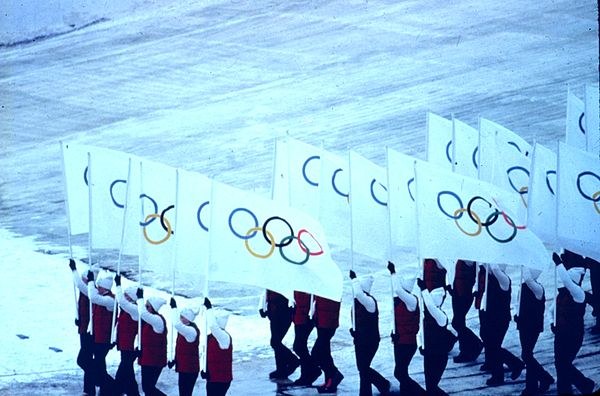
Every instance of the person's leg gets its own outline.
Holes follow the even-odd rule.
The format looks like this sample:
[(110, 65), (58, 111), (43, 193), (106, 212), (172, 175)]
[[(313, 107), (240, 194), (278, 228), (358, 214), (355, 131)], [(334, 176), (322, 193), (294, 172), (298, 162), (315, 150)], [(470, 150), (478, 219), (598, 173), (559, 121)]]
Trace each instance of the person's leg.
[(367, 345), (355, 344), (355, 354), (357, 369), (359, 373), (359, 396), (372, 396), (371, 381), (370, 383), (368, 371), (372, 358), (370, 351)]
[(271, 337), (270, 344), (274, 351), (276, 366), (276, 370), (280, 377), (286, 377), (293, 372), (298, 365), (299, 361), (297, 357), (284, 345), (282, 341), (291, 325), (292, 319), (291, 312), (286, 311), (270, 317), (270, 323)]
[(308, 345), (307, 345), (309, 336), (315, 325), (310, 322), (302, 325), (295, 325), (295, 335), (293, 347), (294, 352), (297, 354), (300, 360), (301, 368), (301, 375), (297, 382), (302, 385), (306, 384), (307, 385), (311, 384), (320, 376), (321, 371), (308, 351)]
[(162, 367), (142, 366), (142, 388), (145, 396), (167, 396), (156, 387), (157, 382), (162, 370)]
[(472, 304), (473, 299), (472, 296), (454, 296), (452, 299), (453, 314), (452, 325), (458, 334), (459, 350), (459, 355), (455, 357), (454, 361), (457, 363), (472, 361), (476, 359), (480, 353), (483, 345), (480, 339), (466, 325), (466, 316)]
[(129, 396), (140, 396), (138, 384), (135, 376), (134, 363), (137, 356), (135, 351), (125, 351), (122, 358), (125, 362), (125, 372), (124, 376), (125, 388), (125, 393)]
[(94, 347), (95, 377), (100, 388), (100, 394), (110, 394), (114, 393), (114, 379), (108, 374), (106, 364), (106, 357), (110, 349), (110, 344), (97, 344), (97, 342)]
[(89, 334), (85, 333), (80, 335), (80, 350), (77, 357), (77, 364), (84, 370), (83, 388), (83, 392), (89, 395), (95, 395), (94, 363), (93, 356), (93, 348), (94, 344), (93, 337)]
[(192, 396), (193, 390), (199, 373), (179, 373), (178, 385), (179, 391), (179, 396)]
[(538, 333), (534, 333), (524, 330), (519, 330), (519, 336), (521, 347), (521, 356), (526, 368), (526, 377), (524, 393), (527, 394), (534, 394), (538, 389), (538, 376), (539, 374), (538, 369), (535, 363), (537, 363), (533, 356), (533, 351)]
[(411, 361), (417, 349), (417, 344), (394, 344), (394, 353), (395, 363), (394, 376), (399, 380), (401, 394), (406, 395), (421, 395), (425, 393), (425, 391), (420, 384), (413, 380), (410, 376), (408, 370)]

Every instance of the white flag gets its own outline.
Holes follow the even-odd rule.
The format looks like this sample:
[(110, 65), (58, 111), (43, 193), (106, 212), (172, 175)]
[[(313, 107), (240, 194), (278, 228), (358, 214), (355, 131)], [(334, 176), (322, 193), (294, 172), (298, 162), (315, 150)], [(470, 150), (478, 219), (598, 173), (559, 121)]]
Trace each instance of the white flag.
[(317, 221), (299, 210), (281, 205), (277, 202), (213, 181), (213, 191), (210, 206), (211, 215), (210, 234), (210, 258), (209, 267), (211, 280), (239, 283), (263, 287), (287, 295), (294, 289), (340, 301), (342, 294), (342, 275), (338, 267), (331, 259), (328, 244), (321, 226)]
[(599, 87), (597, 83), (595, 84), (586, 84), (585, 91), (585, 125), (587, 145), (587, 151), (596, 156), (596, 158), (600, 157), (600, 113), (599, 106), (600, 108)]
[(547, 267), (550, 257), (548, 252), (539, 238), (525, 227), (523, 220), (514, 214), (521, 204), (518, 197), (482, 181), (451, 173), (430, 164), (417, 163), (416, 168), (416, 191), (418, 226), (419, 257), (431, 257), (454, 260), (458, 257), (462, 259), (491, 263), (521, 265), (541, 270)]
[(528, 209), (527, 224), (529, 229), (548, 245), (555, 247), (557, 242), (556, 229), (556, 202), (557, 180), (557, 157), (555, 153), (536, 142), (533, 152), (530, 182), (528, 193)]
[(354, 152), (350, 150), (350, 192), (351, 224), (352, 230), (351, 234), (353, 251), (378, 259), (388, 259), (390, 242), (389, 223), (387, 181), (387, 175), (386, 170)]
[(590, 256), (600, 261), (600, 161), (596, 155), (576, 149), (565, 144), (559, 142), (558, 167), (557, 223), (558, 240), (561, 246), (585, 256)]
[(88, 153), (93, 150), (92, 146), (67, 143), (63, 142), (61, 145), (64, 171), (64, 179), (68, 214), (70, 225), (70, 231), (72, 235), (77, 235), (89, 232), (89, 198), (88, 175)]
[(452, 141), (453, 153), (450, 157), (454, 159), (453, 166), (453, 171), (462, 175), (477, 178), (478, 174), (479, 152), (478, 148), (479, 134), (478, 130), (457, 119), (453, 119), (453, 128)]
[(350, 249), (350, 223), (349, 180), (349, 169), (348, 160), (335, 155), (326, 151), (322, 151), (320, 162), (321, 167), (319, 189), (320, 196), (319, 207), (319, 219), (325, 231), (328, 241), (333, 244)]
[(430, 112), (427, 112), (427, 161), (448, 170), (452, 170), (453, 164), (452, 154), (453, 150), (452, 145), (453, 123), (445, 118)]
[(567, 101), (566, 134), (566, 143), (585, 152), (587, 143), (586, 141), (585, 122), (585, 116), (584, 112), (585, 108), (584, 102), (578, 98), (568, 90)]

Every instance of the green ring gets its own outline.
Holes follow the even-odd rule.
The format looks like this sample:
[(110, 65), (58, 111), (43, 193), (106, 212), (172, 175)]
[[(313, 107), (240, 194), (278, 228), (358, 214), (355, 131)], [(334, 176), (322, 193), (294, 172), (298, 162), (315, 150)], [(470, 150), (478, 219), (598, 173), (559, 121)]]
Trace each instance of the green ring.
[[(493, 235), (488, 226), (485, 227), (487, 232), (494, 241), (501, 243), (507, 243), (511, 241), (515, 238), (517, 233), (517, 229), (512, 218), (511, 218), (506, 214), (505, 214), (507, 219), (510, 220), (509, 226), (510, 224), (513, 228), (513, 234), (509, 237), (508, 238), (503, 240), (498, 238)], [(486, 223), (489, 222), (492, 217), (495, 216), (502, 214), (502, 212), (498, 210), (495, 210), (494, 212), (490, 214), (486, 220)]]
[(304, 260), (298, 262), (291, 260), (287, 257), (285, 255), (283, 252), (283, 246), (287, 246), (290, 243), (295, 239), (298, 239), (295, 235), (288, 235), (281, 240), (279, 248), (280, 254), (281, 255), (283, 259), (292, 264), (299, 265), (303, 265), (308, 262), (310, 256), (310, 252), (306, 244), (300, 240), (299, 241), (299, 242), (306, 250), (306, 256)]

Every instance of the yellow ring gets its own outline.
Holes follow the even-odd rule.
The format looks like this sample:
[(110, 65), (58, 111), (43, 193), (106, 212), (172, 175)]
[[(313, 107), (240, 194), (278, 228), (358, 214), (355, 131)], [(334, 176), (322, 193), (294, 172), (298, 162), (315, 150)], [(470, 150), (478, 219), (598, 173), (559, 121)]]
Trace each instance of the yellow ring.
[(594, 206), (597, 212), (600, 214), (600, 209), (599, 202), (600, 200), (597, 200), (597, 199), (600, 195), (600, 190), (596, 192), (592, 195), (592, 197)]
[[(172, 229), (170, 223), (166, 217), (163, 217), (164, 223), (165, 223), (167, 227), (167, 231), (166, 235), (163, 239), (156, 241), (151, 240), (148, 236), (147, 234), (146, 227), (143, 227), (143, 233), (145, 238), (150, 244), (157, 245), (161, 244), (165, 242), (170, 238)], [(149, 220), (153, 218), (158, 218), (162, 217), (158, 214), (150, 214), (145, 218), (144, 223), (148, 223)]]
[(528, 187), (526, 186), (524, 186), (519, 189), (521, 199), (525, 207), (526, 209), (527, 207), (527, 202), (524, 197), (525, 193), (528, 193)]
[[(270, 243), (271, 247), (268, 253), (264, 255), (261, 255), (252, 251), (249, 245), (249, 240), (252, 238), (244, 239), (244, 243), (249, 253), (256, 258), (265, 259), (269, 257), (273, 254), (275, 247), (275, 243), (273, 235), (266, 229), (266, 233), (269, 238)], [(254, 227), (249, 230), (246, 234), (247, 238), (250, 235), (255, 232), (262, 231), (262, 227)]]
[(473, 211), (470, 212), (475, 219), (477, 223), (478, 229), (474, 233), (470, 233), (464, 230), (459, 224), (458, 220), (459, 216), (458, 215), (462, 213), (467, 211), (467, 209), (465, 208), (459, 208), (454, 212), (455, 222), (460, 231), (467, 235), (472, 237), (476, 236), (480, 234), (482, 230), (482, 224), (480, 219), (478, 215)]

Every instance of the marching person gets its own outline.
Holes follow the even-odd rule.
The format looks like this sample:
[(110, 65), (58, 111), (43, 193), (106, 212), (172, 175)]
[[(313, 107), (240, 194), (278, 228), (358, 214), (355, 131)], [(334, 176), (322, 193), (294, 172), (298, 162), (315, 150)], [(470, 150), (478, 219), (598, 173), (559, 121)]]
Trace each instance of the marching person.
[(466, 260), (457, 260), (454, 279), (452, 283), (452, 288), (448, 291), (451, 297), (453, 313), (452, 326), (458, 334), (459, 354), (452, 359), (456, 363), (462, 363), (474, 361), (478, 358), (483, 348), (483, 343), (466, 324), (466, 316), (473, 303), (473, 287), (475, 283), (476, 271), (476, 266), (475, 262)]
[(355, 320), (355, 329), (349, 329), (354, 340), (356, 362), (360, 380), (359, 393), (360, 396), (372, 396), (372, 384), (378, 389), (381, 395), (389, 395), (390, 387), (390, 382), (379, 373), (371, 367), (371, 363), (379, 346), (380, 336), (378, 324), (379, 314), (377, 303), (374, 297), (369, 294), (373, 283), (373, 276), (362, 277), (359, 281), (354, 270), (350, 270), (349, 274), (353, 291), (354, 299), (353, 309)]
[(442, 307), (446, 296), (446, 291), (444, 287), (438, 287), (429, 292), (425, 280), (417, 279), (417, 283), (421, 293), (425, 307), (424, 312), (423, 328), (424, 332), (424, 347), (421, 351), (424, 357), (424, 369), (426, 389), (427, 395), (447, 395), (447, 393), (438, 386), (448, 361), (448, 354), (453, 347), (456, 341), (456, 337), (447, 329), (448, 319)]
[(339, 384), (344, 377), (335, 365), (331, 352), (331, 341), (339, 325), (339, 318), (341, 303), (337, 301), (332, 300), (319, 296), (315, 296), (315, 313), (314, 317), (317, 330), (317, 337), (311, 351), (311, 356), (325, 375), (325, 383), (317, 388), (319, 393), (335, 393)]
[(479, 370), (488, 372), (490, 371), (489, 356), (488, 349), (489, 351), (487, 332), (488, 328), (486, 320), (487, 317), (485, 304), (487, 296), (486, 297), (487, 274), (486, 266), (483, 264), (477, 264), (476, 287), (474, 294), (474, 305), (477, 310), (480, 323), (480, 328), (479, 332), (480, 338), (483, 344), (484, 352), (484, 361)]
[(505, 384), (503, 364), (506, 364), (511, 371), (510, 377), (514, 380), (519, 377), (524, 367), (523, 363), (520, 359), (510, 352), (502, 347), (502, 344), (511, 320), (510, 306), (511, 302), (511, 281), (509, 276), (505, 272), (505, 265), (491, 264), (487, 282), (487, 299), (485, 324), (487, 327), (486, 363), (487, 361), (492, 376), (485, 382), (489, 386), (497, 386)]
[[(77, 270), (75, 260), (69, 259), (69, 267), (73, 276), (73, 282), (79, 292), (77, 303), (78, 315), (78, 319), (75, 320), (75, 324), (78, 328), (78, 332), (80, 337), (80, 350), (77, 357), (77, 364), (84, 370), (83, 387), (83, 394), (90, 396), (96, 395), (95, 382), (93, 375), (94, 370), (93, 363), (93, 357), (94, 337), (88, 332), (88, 328), (90, 317), (90, 304), (87, 285), (89, 281), (88, 276), (86, 271), (80, 275)], [(90, 268), (94, 276), (98, 275), (100, 268), (94, 264)]]
[(113, 282), (113, 278), (110, 274), (99, 275), (97, 281), (95, 281), (93, 272), (88, 270), (88, 293), (92, 306), (94, 349), (94, 377), (97, 385), (99, 385), (101, 395), (113, 395), (115, 386), (114, 378), (108, 374), (106, 364), (106, 357), (111, 348), (112, 318), (115, 305), (115, 298), (111, 290)]
[(555, 337), (554, 345), (555, 363), (557, 378), (557, 390), (559, 395), (569, 395), (573, 393), (572, 388), (573, 384), (582, 394), (592, 394), (595, 385), (594, 381), (583, 374), (573, 365), (573, 361), (581, 347), (584, 335), (585, 293), (581, 287), (582, 280), (585, 274), (585, 270), (582, 257), (575, 253), (566, 250), (560, 257), (553, 252), (553, 260), (556, 266), (557, 274), (562, 283), (562, 287), (559, 287), (556, 299), (556, 321), (554, 329)]
[(295, 291), (294, 294), (295, 306), (293, 318), (295, 337), (294, 336), (293, 351), (296, 353), (300, 360), (301, 374), (299, 378), (294, 381), (294, 386), (310, 386), (321, 375), (321, 371), (318, 366), (314, 361), (309, 352), (307, 344), (309, 336), (315, 326), (310, 314), (312, 295), (303, 292)]
[(408, 371), (409, 365), (417, 349), (417, 343), (416, 339), (419, 328), (420, 316), (419, 306), (417, 297), (411, 293), (414, 286), (415, 276), (405, 276), (402, 280), (398, 279), (395, 269), (395, 265), (391, 262), (388, 262), (388, 269), (390, 273), (392, 281), (394, 294), (394, 331), (391, 336), (394, 347), (394, 352), (395, 364), (394, 375), (400, 383), (400, 394), (406, 396), (421, 396), (425, 394), (425, 390), (415, 381), (410, 376)]
[(424, 260), (423, 267), (423, 281), (424, 281), (428, 291), (431, 291), (439, 287), (444, 287), (447, 285), (446, 278), (447, 272), (446, 270), (437, 259), (428, 258)]
[(520, 297), (519, 313), (515, 317), (521, 345), (523, 362), (525, 363), (526, 373), (526, 381), (525, 388), (520, 395), (525, 396), (532, 396), (547, 391), (549, 387), (554, 381), (553, 377), (546, 371), (534, 357), (534, 349), (540, 333), (543, 331), (544, 314), (545, 306), (545, 292), (543, 287), (537, 280), (542, 271), (525, 268), (523, 268), (523, 274)]
[(201, 372), (202, 378), (206, 379), (206, 392), (207, 396), (225, 396), (233, 379), (232, 370), (232, 353), (233, 349), (231, 336), (225, 329), (228, 317), (225, 313), (214, 314), (212, 305), (209, 299), (205, 297), (204, 304), (206, 308), (207, 323), (210, 330), (210, 334), (207, 339), (207, 373)]
[(119, 305), (120, 309), (117, 322), (117, 348), (121, 354), (121, 360), (115, 376), (116, 388), (116, 394), (120, 395), (125, 394), (129, 396), (139, 396), (139, 388), (135, 377), (134, 362), (137, 357), (137, 353), (134, 346), (135, 339), (138, 332), (138, 322), (139, 318), (138, 307), (136, 301), (136, 286), (130, 286), (123, 291), (121, 284), (121, 276), (116, 274), (115, 278), (117, 301)]
[(179, 396), (191, 396), (200, 370), (199, 365), (199, 340), (200, 332), (197, 326), (194, 322), (198, 312), (188, 307), (177, 313), (177, 305), (175, 300), (172, 296), (169, 302), (174, 314), (173, 319), (174, 326), (178, 334), (176, 341), (174, 361), (168, 363), (169, 368), (175, 366), (176, 371), (179, 375), (178, 382)]
[[(166, 319), (159, 313), (159, 309), (167, 302), (162, 298), (153, 296), (146, 299), (145, 304), (141, 304), (138, 300), (138, 306), (142, 307), (140, 317), (142, 322), (141, 329), (141, 355), (137, 362), (141, 367), (141, 373), (142, 389), (145, 395), (152, 396), (165, 396), (165, 394), (156, 387), (157, 382), (162, 370), (167, 364), (167, 334)], [(138, 287), (136, 295), (139, 300), (143, 299), (143, 289)]]
[(586, 257), (584, 263), (586, 268), (589, 269), (590, 275), (590, 282), (592, 291), (591, 295), (586, 292), (586, 298), (588, 296), (589, 302), (593, 309), (592, 314), (595, 318), (595, 325), (592, 327), (591, 332), (593, 334), (600, 334), (600, 262), (590, 257)]
[(299, 359), (283, 343), (283, 339), (292, 323), (293, 309), (289, 306), (289, 302), (287, 298), (280, 294), (271, 290), (266, 290), (266, 311), (261, 309), (259, 312), (262, 317), (268, 317), (270, 324), (270, 329), (271, 335), (270, 344), (274, 352), (275, 357), (276, 369), (269, 374), (269, 379), (285, 379), (294, 372), (300, 363)]

